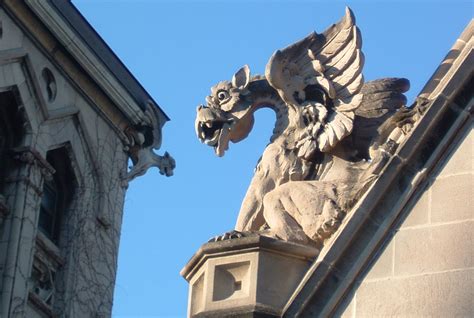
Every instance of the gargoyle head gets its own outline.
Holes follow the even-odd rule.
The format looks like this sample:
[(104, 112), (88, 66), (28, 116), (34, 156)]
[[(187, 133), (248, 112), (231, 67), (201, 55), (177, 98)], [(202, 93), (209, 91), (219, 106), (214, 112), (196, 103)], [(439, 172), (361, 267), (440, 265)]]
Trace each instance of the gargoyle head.
[(229, 141), (236, 143), (245, 138), (250, 132), (254, 122), (253, 113), (251, 110), (251, 97), (248, 87), (250, 80), (250, 68), (246, 65), (239, 70), (234, 75), (231, 82), (226, 81), (220, 82), (211, 88), (211, 95), (206, 97), (207, 106), (202, 105), (198, 106), (195, 127), (198, 138), (207, 145), (214, 147), (215, 153), (219, 156), (223, 156), (228, 147)]

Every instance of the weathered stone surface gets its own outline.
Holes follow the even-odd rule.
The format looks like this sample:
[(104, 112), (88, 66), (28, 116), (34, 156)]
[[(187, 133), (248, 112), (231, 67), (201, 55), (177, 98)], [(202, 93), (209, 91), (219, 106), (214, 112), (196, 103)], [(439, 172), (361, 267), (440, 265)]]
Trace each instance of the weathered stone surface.
[(429, 219), (429, 211), (431, 194), (429, 188), (423, 192), (423, 193), (407, 216), (403, 223), (401, 227), (403, 228), (413, 226), (420, 225), (428, 223)]
[(313, 260), (319, 251), (311, 247), (255, 235), (224, 241), (218, 241), (205, 244), (190, 260), (180, 274), (190, 282), (188, 310), (188, 315), (192, 317), (222, 317), (233, 316), (229, 313), (238, 311), (259, 314), (278, 315), (281, 311)]
[(449, 176), (455, 174), (466, 173), (470, 173), (474, 172), (474, 155), (473, 151), (474, 137), (474, 133), (472, 129), (471, 129), (454, 151), (454, 152), (451, 156), (447, 158), (446, 164), (442, 169), (438, 177), (442, 177)]
[(473, 302), (474, 298), (473, 287), (474, 271), (471, 269), (458, 271), (424, 275), (420, 276), (390, 279), (372, 282), (364, 282), (357, 291), (356, 312), (356, 317), (471, 317), (474, 310)]
[(451, 175), (435, 181), (432, 187), (431, 214), (431, 218), (432, 222), (443, 222), (459, 220), (472, 219), (474, 218), (474, 174), (468, 173), (469, 174), (455, 175)]
[(382, 278), (389, 277), (393, 275), (394, 247), (394, 241), (391, 241), (374, 263), (372, 267), (366, 276), (367, 280)]
[(354, 293), (353, 293), (343, 300), (343, 305), (339, 308), (343, 308), (343, 310), (335, 313), (335, 317), (336, 316), (344, 318), (351, 318), (355, 317), (356, 303), (356, 298)]
[(466, 222), (435, 226), (423, 228), (406, 229), (399, 232), (395, 238), (395, 275), (407, 275), (422, 274), (428, 272), (474, 267), (472, 252), (474, 250), (473, 239), (473, 221), (464, 221)]

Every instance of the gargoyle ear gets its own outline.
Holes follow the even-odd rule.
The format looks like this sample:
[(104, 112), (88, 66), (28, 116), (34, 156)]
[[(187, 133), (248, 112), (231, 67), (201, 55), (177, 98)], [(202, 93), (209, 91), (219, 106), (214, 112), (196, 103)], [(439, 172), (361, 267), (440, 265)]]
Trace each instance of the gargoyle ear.
[(237, 88), (242, 89), (246, 88), (249, 82), (250, 78), (250, 70), (248, 66), (249, 65), (245, 65), (237, 71), (234, 75), (232, 79), (232, 85)]

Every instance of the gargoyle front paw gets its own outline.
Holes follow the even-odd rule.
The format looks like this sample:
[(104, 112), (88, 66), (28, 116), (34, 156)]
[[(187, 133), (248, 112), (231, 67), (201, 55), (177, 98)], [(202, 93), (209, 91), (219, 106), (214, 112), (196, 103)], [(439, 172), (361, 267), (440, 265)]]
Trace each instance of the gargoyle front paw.
[(246, 235), (242, 232), (234, 230), (233, 230), (220, 235), (216, 236), (210, 239), (208, 242), (215, 242), (233, 239), (244, 237)]

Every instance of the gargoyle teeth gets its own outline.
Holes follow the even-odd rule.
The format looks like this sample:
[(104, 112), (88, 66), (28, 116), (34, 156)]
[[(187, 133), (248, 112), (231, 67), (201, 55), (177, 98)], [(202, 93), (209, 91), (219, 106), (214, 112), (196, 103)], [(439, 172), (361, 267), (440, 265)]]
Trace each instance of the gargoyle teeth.
[(209, 128), (211, 128), (213, 125), (213, 123), (211, 122), (205, 122), (205, 125)]

